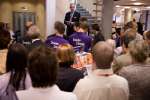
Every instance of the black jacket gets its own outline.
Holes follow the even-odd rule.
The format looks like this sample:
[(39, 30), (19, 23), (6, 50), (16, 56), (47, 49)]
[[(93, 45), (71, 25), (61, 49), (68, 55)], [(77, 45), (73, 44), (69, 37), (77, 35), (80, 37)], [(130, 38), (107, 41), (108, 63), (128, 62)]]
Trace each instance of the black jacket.
[(60, 89), (64, 91), (71, 92), (73, 91), (77, 83), (80, 79), (84, 77), (83, 73), (80, 71), (70, 67), (69, 68), (65, 67), (67, 68), (63, 67), (60, 67), (58, 73), (57, 82), (56, 83), (59, 87)]
[[(71, 17), (71, 12), (67, 12), (65, 16), (64, 23), (65, 24), (67, 25), (67, 35), (69, 36), (74, 32), (73, 27), (74, 26), (69, 24), (66, 22), (70, 21)], [(75, 11), (73, 16), (71, 22), (79, 22), (80, 18), (80, 13), (76, 11)]]

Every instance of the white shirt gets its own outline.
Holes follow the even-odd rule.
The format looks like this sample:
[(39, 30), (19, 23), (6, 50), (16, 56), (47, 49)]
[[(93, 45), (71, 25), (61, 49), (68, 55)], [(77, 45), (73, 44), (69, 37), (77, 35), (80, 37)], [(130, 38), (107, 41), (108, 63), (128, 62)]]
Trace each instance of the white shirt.
[[(129, 93), (128, 84), (127, 80), (121, 77), (114, 74), (113, 73), (112, 69), (102, 70), (99, 69), (94, 71), (93, 72), (83, 79), (80, 80), (77, 84), (75, 88), (74, 92), (77, 96), (78, 100), (128, 100)], [(111, 74), (110, 76), (105, 76), (103, 75), (108, 75)]]
[(27, 90), (23, 91), (21, 91), (17, 92), (17, 97), (18, 95), (19, 100), (77, 100), (75, 95), (72, 93), (62, 92), (55, 84), (54, 86), (47, 88), (31, 88)]
[[(3, 94), (8, 85), (10, 78), (11, 73), (9, 71), (8, 73), (1, 75), (0, 76), (0, 95), (2, 92)], [(32, 84), (31, 85), (31, 80), (29, 75), (27, 72), (25, 80), (25, 87), (26, 89), (30, 88)]]

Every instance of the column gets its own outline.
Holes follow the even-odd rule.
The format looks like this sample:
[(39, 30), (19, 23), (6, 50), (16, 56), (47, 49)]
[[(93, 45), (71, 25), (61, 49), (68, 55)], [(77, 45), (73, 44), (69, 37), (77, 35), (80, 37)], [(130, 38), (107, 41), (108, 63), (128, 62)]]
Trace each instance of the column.
[(125, 24), (130, 21), (132, 20), (133, 16), (132, 9), (130, 8), (125, 8), (125, 9), (124, 13), (125, 11), (124, 15), (124, 22)]
[(112, 31), (112, 22), (114, 10), (114, 1), (112, 0), (103, 0), (102, 16), (102, 31), (106, 39), (110, 38)]
[(55, 14), (56, 16), (55, 12), (56, 14), (56, 0), (46, 0), (46, 28), (47, 32), (46, 30), (46, 36), (51, 35), (49, 34), (53, 34), (54, 30), (55, 16), (56, 18)]

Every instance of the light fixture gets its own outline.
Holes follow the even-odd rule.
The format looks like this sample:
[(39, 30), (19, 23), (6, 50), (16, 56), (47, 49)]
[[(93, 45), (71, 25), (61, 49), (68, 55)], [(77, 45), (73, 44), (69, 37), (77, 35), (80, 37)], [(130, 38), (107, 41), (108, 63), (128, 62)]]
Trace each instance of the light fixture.
[(138, 1), (136, 0), (130, 0), (133, 1)]
[(119, 6), (121, 5), (116, 5), (117, 8), (121, 7)]
[(143, 4), (145, 3), (138, 2), (134, 2), (133, 5), (137, 5), (138, 6)]
[(150, 6), (147, 6), (149, 7), (145, 7), (148, 9), (150, 9)]
[(131, 8), (127, 6), (123, 8), (128, 9)]

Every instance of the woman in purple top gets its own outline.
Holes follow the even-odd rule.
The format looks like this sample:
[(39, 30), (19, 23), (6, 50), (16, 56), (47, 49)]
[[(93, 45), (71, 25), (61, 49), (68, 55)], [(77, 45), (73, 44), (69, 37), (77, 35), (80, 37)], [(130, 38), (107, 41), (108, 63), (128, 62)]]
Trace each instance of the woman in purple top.
[(88, 29), (88, 24), (85, 22), (81, 22), (80, 25), (80, 30), (79, 28), (78, 32), (76, 32), (69, 37), (69, 41), (70, 43), (74, 48), (76, 52), (84, 51), (87, 52), (90, 50), (92, 42), (92, 38), (91, 37), (87, 35)]
[(66, 40), (65, 40), (63, 36), (65, 31), (65, 25), (62, 23), (58, 21), (56, 22), (55, 23), (55, 27), (54, 27), (56, 32), (55, 35), (49, 36), (45, 42), (47, 46), (54, 48), (56, 48), (61, 44), (70, 43)]

